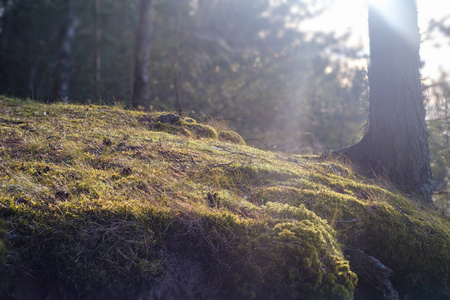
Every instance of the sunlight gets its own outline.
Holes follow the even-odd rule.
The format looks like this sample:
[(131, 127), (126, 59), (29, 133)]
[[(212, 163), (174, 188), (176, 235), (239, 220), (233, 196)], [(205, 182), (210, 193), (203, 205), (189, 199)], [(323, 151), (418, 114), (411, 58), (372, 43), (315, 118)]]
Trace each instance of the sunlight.
[(398, 17), (397, 13), (403, 10), (408, 9), (409, 6), (405, 4), (405, 2), (397, 0), (369, 0), (369, 5), (380, 13), (393, 30), (395, 30), (399, 35), (403, 37), (408, 41), (414, 44), (417, 37), (414, 32), (414, 28), (410, 28), (410, 24), (405, 24), (405, 22)]
[(391, 1), (387, 0), (369, 0), (369, 4), (380, 9), (381, 10), (386, 10), (386, 9)]
[[(389, 13), (388, 4), (393, 0), (335, 0), (321, 16), (312, 19), (304, 21), (299, 29), (303, 30), (317, 32), (317, 31), (334, 32), (340, 35), (350, 32), (352, 33), (348, 41), (348, 45), (364, 47), (365, 54), (369, 54), (369, 42), (367, 18), (367, 6), (369, 1), (374, 7), (386, 12), (385, 16), (389, 17)], [(440, 41), (440, 47), (435, 47), (436, 42), (425, 42), (421, 44), (421, 58), (426, 62), (421, 74), (425, 77), (432, 77), (436, 78), (440, 76), (439, 66), (443, 66), (447, 69), (450, 64), (447, 60), (443, 59), (449, 52), (450, 46), (443, 42), (443, 38), (442, 34), (436, 33), (436, 41)], [(418, 10), (419, 27), (422, 33), (426, 33), (430, 19), (440, 20), (447, 16), (450, 9), (450, 1), (434, 0), (417, 0)], [(391, 20), (394, 24), (395, 27), (395, 22)]]
[(329, 31), (336, 31), (339, 35), (350, 31), (360, 31), (358, 30), (366, 31), (367, 27), (367, 2), (359, 0), (335, 0), (320, 16), (303, 22), (302, 29), (307, 29)]

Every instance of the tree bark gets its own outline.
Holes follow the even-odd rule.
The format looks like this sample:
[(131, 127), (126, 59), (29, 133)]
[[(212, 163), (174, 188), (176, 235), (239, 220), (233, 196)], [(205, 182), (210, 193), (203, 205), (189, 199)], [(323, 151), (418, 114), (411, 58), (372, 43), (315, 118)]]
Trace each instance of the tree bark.
[(58, 99), (63, 101), (67, 103), (69, 100), (69, 91), (71, 74), (72, 60), (72, 45), (75, 38), (76, 29), (78, 25), (78, 20), (76, 14), (76, 4), (77, 0), (70, 0), (68, 10), (68, 17), (67, 22), (62, 34), (61, 44), (61, 48), (57, 63), (56, 74), (54, 85), (54, 93)]
[(151, 36), (153, 24), (151, 15), (152, 11), (152, 0), (141, 0), (139, 22), (136, 41), (134, 74), (133, 85), (133, 92), (131, 101), (131, 105), (136, 108), (140, 106), (146, 107), (149, 103), (150, 97), (150, 79), (149, 70), (151, 50)]
[(425, 119), (425, 111), (419, 71), (420, 63), (419, 49), (420, 45), (420, 39), (417, 18), (417, 10), (415, 0), (389, 0), (389, 7), (382, 8), (373, 4), (369, 6), (370, 64), (368, 76), (370, 89), (369, 122), (368, 129), (362, 141), (351, 147), (335, 152), (346, 156), (362, 167), (362, 169), (378, 176), (386, 176), (403, 191), (420, 197), (431, 202), (432, 188), (432, 177)]
[(99, 10), (100, 6), (100, 0), (94, 0), (94, 38), (94, 78), (95, 96), (96, 100), (100, 100), (101, 98), (100, 86), (101, 76), (101, 67), (100, 44), (101, 35), (100, 18)]
[(181, 82), (180, 74), (179, 69), (180, 65), (179, 54), (179, 42), (181, 38), (180, 33), (179, 35), (180, 30), (179, 25), (180, 16), (179, 5), (177, 5), (175, 14), (174, 19), (175, 17), (175, 21), (176, 37), (176, 43), (174, 46), (174, 51), (173, 74), (173, 80), (175, 92), (176, 106), (178, 113), (182, 116), (183, 109), (182, 105)]

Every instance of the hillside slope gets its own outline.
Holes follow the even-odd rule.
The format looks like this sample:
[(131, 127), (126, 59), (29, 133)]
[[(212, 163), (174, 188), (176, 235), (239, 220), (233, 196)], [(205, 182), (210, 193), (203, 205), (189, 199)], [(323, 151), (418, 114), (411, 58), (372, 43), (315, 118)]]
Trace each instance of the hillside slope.
[(358, 262), (358, 252), (378, 259), (382, 270), (392, 269), (390, 280), (399, 296), (411, 299), (450, 299), (450, 220), (393, 190), (389, 190), (355, 174), (350, 167), (333, 160), (263, 151), (250, 147), (234, 132), (219, 132), (193, 120), (168, 114), (127, 111), (117, 107), (55, 104), (49, 105), (0, 97), (0, 217), (7, 221), (8, 239), (0, 271), (2, 299), (165, 299), (347, 299), (367, 297), (368, 292), (395, 298), (395, 291), (386, 289), (389, 284), (378, 278), (360, 278), (356, 275), (372, 269), (361, 264), (349, 266), (349, 261)]

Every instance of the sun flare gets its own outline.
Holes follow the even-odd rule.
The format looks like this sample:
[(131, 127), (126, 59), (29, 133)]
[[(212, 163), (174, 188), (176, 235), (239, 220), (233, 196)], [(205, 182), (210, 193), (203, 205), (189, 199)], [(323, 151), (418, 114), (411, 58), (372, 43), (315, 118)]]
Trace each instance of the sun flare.
[(369, 0), (369, 5), (371, 5), (378, 8), (379, 9), (383, 9), (383, 10), (387, 9), (392, 1), (386, 0)]
[[(415, 28), (413, 27), (414, 21), (406, 22), (402, 21), (402, 17), (398, 15), (398, 12), (402, 12), (402, 15), (414, 16), (416, 14), (417, 16), (417, 8), (415, 11), (411, 11), (411, 9), (416, 7), (410, 5), (411, 1), (416, 1), (414, 0), (369, 0), (369, 11), (372, 10), (374, 14), (379, 16), (384, 19), (386, 24), (401, 37), (405, 40), (412, 45), (415, 45), (420, 37), (415, 33)], [(370, 15), (369, 17), (369, 24), (370, 22)]]

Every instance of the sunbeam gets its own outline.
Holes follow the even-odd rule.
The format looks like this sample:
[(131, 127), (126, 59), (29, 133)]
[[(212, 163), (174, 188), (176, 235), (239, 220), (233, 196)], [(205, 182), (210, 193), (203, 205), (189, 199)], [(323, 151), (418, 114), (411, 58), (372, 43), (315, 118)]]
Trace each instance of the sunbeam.
[(389, 27), (390, 27), (401, 37), (412, 43), (419, 37), (415, 33), (415, 29), (410, 27), (411, 22), (400, 22), (399, 18), (393, 12), (404, 11), (406, 15), (413, 16), (417, 16), (417, 11), (412, 13), (406, 11), (412, 7), (407, 3), (410, 1), (416, 1), (414, 0), (369, 0), (369, 6), (371, 10), (376, 10), (378, 16), (382, 17), (385, 21)]

